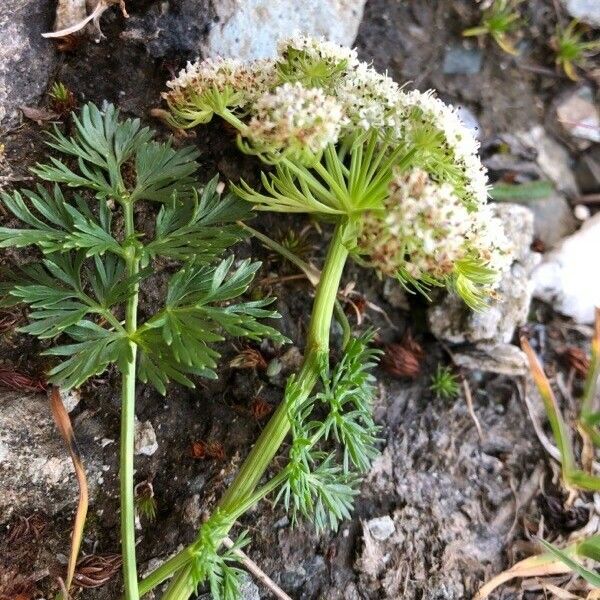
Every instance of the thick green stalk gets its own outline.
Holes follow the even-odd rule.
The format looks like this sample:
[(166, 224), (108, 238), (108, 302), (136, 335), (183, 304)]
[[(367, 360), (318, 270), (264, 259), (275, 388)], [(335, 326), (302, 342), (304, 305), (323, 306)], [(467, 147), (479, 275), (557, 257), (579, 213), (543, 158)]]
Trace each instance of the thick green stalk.
[[(307, 399), (319, 378), (321, 366), (328, 356), (330, 327), (339, 284), (348, 254), (344, 242), (345, 224), (337, 226), (330, 245), (316, 293), (308, 333), (304, 362), (296, 380), (298, 393), (293, 396), (297, 406)], [(260, 436), (231, 485), (221, 499), (217, 506), (221, 512), (233, 515), (231, 526), (240, 514), (240, 509), (248, 510), (247, 502), (284, 440), (290, 428), (288, 413), (290, 407), (286, 402), (282, 402)], [(195, 592), (189, 564), (177, 573), (162, 600), (187, 600)], [(167, 569), (162, 569), (160, 574), (163, 580), (168, 577)], [(150, 589), (145, 580), (140, 584), (144, 592)]]
[[(136, 363), (137, 345), (130, 340), (129, 345), (130, 356), (126, 367), (122, 373), (122, 391), (120, 453), (120, 473), (121, 537), (125, 596), (127, 600), (139, 600), (136, 561), (135, 534), (134, 470), (135, 406)], [(129, 275), (135, 275), (139, 269), (139, 259), (136, 248), (133, 202), (126, 199), (123, 203), (126, 241), (128, 250), (125, 257), (126, 266)], [(137, 328), (138, 288), (137, 283), (126, 304), (125, 321), (125, 328), (128, 334), (133, 334)]]

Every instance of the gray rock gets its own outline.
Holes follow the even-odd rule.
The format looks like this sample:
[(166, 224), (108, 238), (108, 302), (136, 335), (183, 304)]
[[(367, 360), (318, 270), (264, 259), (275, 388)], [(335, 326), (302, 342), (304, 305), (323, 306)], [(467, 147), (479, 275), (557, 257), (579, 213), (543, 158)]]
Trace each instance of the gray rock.
[[(240, 600), (260, 600), (260, 591), (257, 585), (252, 581), (251, 577), (247, 574), (243, 574), (241, 583), (240, 588)], [(197, 600), (213, 600), (213, 595), (209, 593), (198, 596)]]
[(574, 137), (587, 142), (600, 142), (600, 112), (595, 101), (593, 90), (588, 86), (582, 86), (577, 89), (569, 93), (561, 99), (556, 108), (557, 119), (567, 133)]
[(19, 119), (18, 107), (36, 102), (47, 86), (49, 77), (55, 62), (55, 51), (52, 43), (41, 37), (41, 33), (51, 29), (53, 18), (53, 3), (30, 0), (5, 0), (0, 6), (0, 122), (7, 127), (13, 126)]
[(299, 33), (321, 36), (333, 41), (352, 46), (362, 17), (365, 0), (305, 0), (301, 2), (289, 2), (285, 0), (214, 0), (213, 7), (218, 20), (212, 28), (202, 46), (202, 53), (206, 56), (224, 56), (245, 59), (268, 57), (274, 55), (278, 40)]
[(577, 221), (569, 204), (563, 194), (555, 193), (548, 197), (532, 201), (526, 201), (526, 206), (534, 213), (534, 237), (542, 242), (545, 248), (549, 249), (558, 243), (565, 237), (571, 234), (577, 229), (578, 225)]
[[(53, 421), (48, 400), (44, 395), (25, 395), (14, 393), (1, 393), (0, 398), (0, 478), (2, 485), (0, 496), (0, 523), (6, 522), (14, 512), (26, 515), (34, 511), (40, 511), (52, 516), (64, 509), (75, 505), (78, 493), (72, 463), (60, 434)], [(101, 449), (99, 443), (91, 448), (80, 446), (87, 475), (91, 499), (95, 495), (102, 472), (100, 456)], [(74, 423), (75, 435), (81, 439), (91, 437), (96, 438), (98, 432), (89, 429), (96, 426), (88, 421), (80, 427)]]
[(570, 197), (578, 196), (578, 187), (573, 173), (571, 169), (571, 160), (568, 153), (565, 148), (548, 135), (542, 126), (535, 126), (531, 130), (524, 132), (520, 132), (516, 134), (517, 139), (526, 146), (529, 146), (536, 156), (536, 162), (545, 176), (554, 183), (555, 187)]
[(515, 260), (513, 264), (500, 281), (497, 291), (498, 299), (490, 301), (488, 307), (478, 312), (470, 311), (457, 296), (449, 294), (440, 303), (430, 308), (428, 312), (429, 325), (433, 334), (440, 339), (452, 343), (476, 343), (480, 342), (505, 344), (510, 342), (517, 328), (526, 322), (532, 295), (532, 286), (530, 282), (530, 273), (540, 257), (530, 250), (533, 237), (533, 214), (529, 209), (515, 204), (502, 203), (494, 205), (494, 212), (503, 222), (505, 233), (513, 245)]
[(446, 48), (443, 65), (443, 73), (449, 75), (469, 75), (476, 74), (480, 71), (482, 63), (482, 52), (477, 48), (466, 48), (461, 45), (453, 45)]
[(535, 270), (533, 274), (534, 293), (536, 297), (552, 304), (553, 308), (562, 313), (573, 318), (578, 323), (591, 324), (594, 320), (594, 311), (596, 306), (600, 306), (600, 278), (596, 276), (596, 262), (600, 252), (600, 212), (584, 223), (579, 231), (567, 238), (554, 250), (545, 256), (543, 261)]
[(370, 519), (366, 524), (372, 537), (379, 541), (384, 541), (394, 534), (395, 530), (395, 526), (393, 520), (388, 514), (384, 516)]
[(61, 399), (64, 406), (68, 413), (72, 412), (78, 405), (81, 399), (81, 395), (79, 390), (75, 389), (70, 390), (66, 391), (61, 389), (60, 392)]
[(527, 359), (525, 355), (518, 347), (508, 344), (482, 344), (476, 346), (453, 352), (453, 359), (456, 365), (468, 369), (502, 374), (512, 376), (519, 376), (526, 375), (528, 371)]
[(600, 192), (600, 145), (595, 145), (582, 154), (578, 159), (575, 169), (575, 176), (580, 189), (583, 194), (590, 194)]
[(563, 0), (563, 3), (571, 16), (596, 27), (600, 27), (600, 2), (597, 0)]
[(134, 450), (136, 455), (152, 456), (158, 450), (158, 445), (155, 431), (150, 421), (140, 422), (136, 420), (135, 429), (135, 435)]

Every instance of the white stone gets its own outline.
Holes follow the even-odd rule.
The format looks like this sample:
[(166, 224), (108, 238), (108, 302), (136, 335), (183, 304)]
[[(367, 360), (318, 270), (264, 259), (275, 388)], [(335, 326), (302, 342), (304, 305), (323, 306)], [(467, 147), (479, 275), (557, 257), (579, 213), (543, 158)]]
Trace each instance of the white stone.
[(354, 42), (363, 12), (365, 0), (306, 0), (291, 3), (287, 0), (214, 0), (213, 6), (219, 21), (214, 25), (202, 47), (203, 57), (218, 56), (238, 58), (243, 60), (270, 57), (275, 55), (278, 40), (300, 33), (320, 37), (349, 46)]
[(594, 98), (594, 93), (589, 86), (582, 86), (568, 95), (559, 103), (556, 109), (557, 117), (563, 128), (571, 135), (577, 138), (593, 142), (600, 142), (600, 114)]
[(79, 403), (81, 399), (81, 395), (79, 390), (74, 389), (68, 390), (64, 390), (60, 389), (60, 395), (61, 399), (66, 411), (70, 413), (76, 408)]
[(522, 376), (527, 374), (528, 370), (528, 364), (526, 356), (523, 351), (516, 346), (508, 344), (485, 344), (481, 343), (473, 347), (469, 347), (461, 351), (457, 351), (453, 352), (453, 360), (457, 366), (472, 370), (496, 373), (512, 376)]
[(138, 455), (152, 456), (158, 449), (158, 445), (154, 429), (150, 421), (141, 422), (136, 420), (135, 429), (135, 454)]
[(552, 304), (553, 308), (565, 315), (572, 317), (576, 322), (586, 324), (594, 322), (594, 308), (600, 305), (600, 278), (598, 274), (598, 260), (600, 256), (600, 212), (584, 223), (579, 231), (562, 241), (557, 248), (547, 255), (544, 260), (535, 270), (533, 274), (534, 296)]
[(520, 132), (516, 134), (517, 139), (537, 152), (536, 162), (543, 173), (555, 186), (559, 190), (563, 192), (569, 197), (578, 196), (578, 187), (570, 165), (571, 160), (566, 149), (546, 133), (545, 129), (538, 125), (525, 132)]
[(563, 0), (564, 5), (571, 16), (596, 27), (600, 27), (600, 0)]
[(389, 515), (385, 515), (385, 516), (374, 518), (367, 521), (367, 526), (372, 537), (379, 541), (384, 541), (391, 537), (395, 531), (395, 526), (393, 520)]

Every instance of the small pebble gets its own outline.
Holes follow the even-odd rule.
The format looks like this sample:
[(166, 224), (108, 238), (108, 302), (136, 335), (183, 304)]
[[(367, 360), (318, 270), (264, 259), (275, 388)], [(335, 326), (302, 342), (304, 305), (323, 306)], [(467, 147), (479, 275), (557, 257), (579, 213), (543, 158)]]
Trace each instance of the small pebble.
[(389, 515), (386, 516), (375, 518), (368, 521), (367, 526), (373, 538), (380, 541), (386, 541), (395, 531), (395, 526), (393, 521)]

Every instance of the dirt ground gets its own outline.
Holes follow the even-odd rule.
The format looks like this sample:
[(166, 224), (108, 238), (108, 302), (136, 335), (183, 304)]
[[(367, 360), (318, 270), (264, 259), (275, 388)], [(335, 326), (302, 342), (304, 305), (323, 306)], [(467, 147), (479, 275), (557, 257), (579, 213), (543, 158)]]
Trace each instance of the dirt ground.
[[(386, 313), (366, 307), (363, 322), (380, 328), (380, 343), (399, 342), (408, 330), (424, 348), (426, 357), (416, 378), (395, 378), (382, 367), (376, 371), (380, 388), (375, 413), (382, 429), (381, 455), (364, 484), (352, 521), (343, 524), (338, 533), (316, 537), (309, 527), (291, 528), (282, 508), (264, 502), (240, 523), (252, 533), (251, 557), (295, 600), (377, 599), (456, 600), (470, 598), (484, 580), (532, 551), (531, 537), (542, 529), (550, 540), (586, 526), (593, 509), (563, 509), (552, 469), (534, 433), (514, 379), (475, 372), (465, 373), (484, 436), (479, 435), (462, 393), (456, 400), (439, 400), (429, 389), (430, 378), (439, 363), (448, 364), (447, 352), (427, 331), (424, 301), (413, 298), (408, 310), (391, 305), (381, 283), (354, 266), (345, 272), (344, 283), (355, 282), (358, 295)], [(283, 317), (280, 326), (298, 348), (260, 347), (264, 357), (281, 359), (282, 373), (270, 379), (263, 371), (234, 369), (227, 366), (242, 346), (226, 343), (219, 381), (205, 383), (194, 392), (174, 385), (164, 399), (149, 387), (139, 386), (137, 418), (154, 423), (159, 449), (152, 457), (136, 457), (136, 481), (152, 481), (158, 510), (155, 523), (141, 522), (138, 551), (141, 570), (193, 539), (197, 524), (222, 492), (265, 423), (251, 409), (258, 398), (272, 410), (281, 399), (285, 376), (295, 369), (302, 346), (311, 303), (311, 288), (304, 280), (272, 284)], [(528, 21), (525, 68), (489, 42), (484, 46), (480, 71), (470, 76), (443, 73), (446, 46), (460, 43), (460, 31), (478, 21), (475, 3), (465, 1), (369, 0), (357, 40), (360, 55), (399, 80), (421, 89), (436, 88), (442, 98), (466, 106), (479, 117), (484, 147), (498, 135), (546, 122), (550, 105), (569, 83), (554, 74), (545, 57), (555, 9), (551, 1), (533, 0), (527, 4)], [(61, 55), (51, 81), (63, 81), (80, 100), (116, 102), (126, 114), (138, 115), (166, 134), (161, 124), (148, 117), (149, 109), (159, 105), (164, 82), (193, 52), (171, 41), (163, 49), (121, 34), (126, 24), (116, 10), (102, 19), (106, 39), (99, 44), (89, 41)], [(14, 540), (10, 528), (0, 530), (0, 570), (4, 569), (5, 596), (11, 600), (10, 584), (35, 576), (36, 596), (49, 598), (55, 577), (63, 571), (72, 513), (67, 509), (54, 518), (37, 513), (39, 524)], [(72, 418), (84, 454), (96, 452), (98, 437), (118, 441), (119, 401), (117, 374), (111, 371), (86, 386)], [(92, 505), (82, 551), (86, 554), (113, 554), (119, 551), (116, 442), (103, 447), (100, 459), (107, 469)], [(256, 178), (255, 163), (235, 151), (227, 131), (213, 124), (189, 140), (201, 149), (201, 177), (208, 180), (217, 170), (223, 179)], [(588, 348), (589, 338), (544, 306), (533, 305), (530, 326), (549, 369), (570, 376), (558, 352), (567, 343)], [(44, 126), (27, 120), (4, 136), (6, 161), (2, 168), (16, 186), (29, 183), (27, 167), (44, 157)], [(39, 344), (12, 332), (3, 333), (2, 362), (32, 375), (43, 371)], [(258, 279), (292, 271), (255, 242), (239, 247), (240, 257), (250, 253), (266, 261)], [(387, 515), (393, 519), (394, 531), (384, 542), (368, 542), (367, 520)], [(281, 236), (307, 225), (306, 218), (266, 218), (258, 225)], [(80, 592), (83, 599), (112, 600), (119, 597), (120, 573), (116, 573), (105, 585)], [(505, 586), (493, 597), (497, 600), (544, 598), (539, 586), (524, 590), (519, 584)], [(190, 448), (199, 441), (219, 443), (221, 450), (216, 458), (193, 458)], [(327, 236), (312, 228), (308, 236), (313, 261), (320, 261)], [(129, 1), (131, 19), (142, 18), (153, 9), (154, 1)], [(141, 309), (151, 311), (157, 300), (153, 290), (146, 289)], [(4, 251), (1, 262), (9, 268), (23, 255)], [(17, 507), (9, 526), (26, 516)]]

